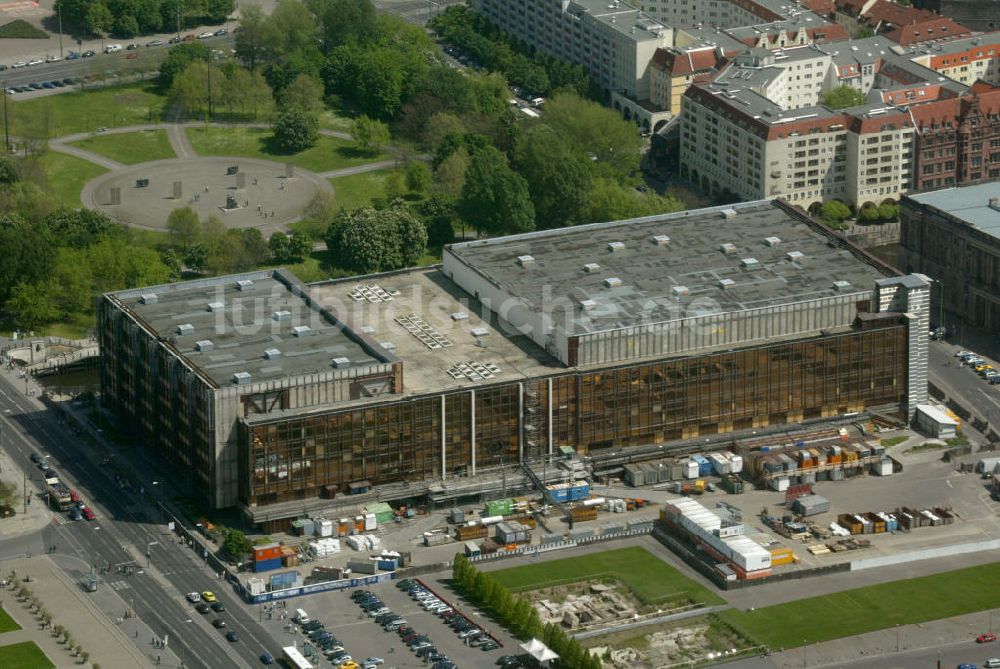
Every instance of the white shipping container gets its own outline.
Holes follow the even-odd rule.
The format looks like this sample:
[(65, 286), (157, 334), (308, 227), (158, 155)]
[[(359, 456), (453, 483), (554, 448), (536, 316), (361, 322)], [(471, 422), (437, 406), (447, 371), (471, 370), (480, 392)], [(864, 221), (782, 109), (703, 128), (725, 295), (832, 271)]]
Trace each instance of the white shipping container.
[(366, 531), (373, 531), (377, 529), (377, 521), (375, 513), (369, 513), (364, 515), (364, 526)]
[(716, 453), (711, 453), (707, 456), (711, 463), (713, 471), (720, 476), (730, 473), (731, 466), (728, 458), (722, 452), (714, 452)]
[(743, 459), (741, 455), (732, 454), (730, 457), (731, 469), (731, 473), (736, 474), (742, 472), (743, 468)]
[(699, 474), (699, 468), (698, 463), (692, 460), (688, 460), (683, 463), (684, 466), (685, 478), (689, 479), (694, 479), (698, 478)]
[(321, 537), (328, 537), (332, 536), (334, 530), (333, 527), (333, 522), (329, 520), (323, 519), (318, 525), (319, 531), (318, 535)]
[(772, 489), (778, 492), (784, 492), (788, 490), (789, 484), (789, 479), (784, 477), (780, 477), (771, 480), (770, 485)]

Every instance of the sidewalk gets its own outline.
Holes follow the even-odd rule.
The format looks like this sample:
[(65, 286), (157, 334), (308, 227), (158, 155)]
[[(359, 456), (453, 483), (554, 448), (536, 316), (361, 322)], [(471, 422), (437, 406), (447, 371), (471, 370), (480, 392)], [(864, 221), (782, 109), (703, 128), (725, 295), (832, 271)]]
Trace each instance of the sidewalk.
[[(31, 581), (25, 584), (52, 615), (53, 625), (63, 625), (90, 656), (90, 663), (98, 663), (105, 667), (152, 667), (158, 653), (161, 657), (163, 666), (177, 666), (178, 661), (170, 651), (149, 649), (145, 654), (135, 647), (129, 637), (146, 639), (152, 636), (150, 629), (138, 618), (125, 619), (121, 624), (108, 624), (108, 619), (116, 621), (123, 616), (127, 607), (113, 590), (102, 588), (93, 593), (86, 593), (46, 556), (0, 562), (0, 572), (5, 578), (13, 569), (19, 579), (30, 574)], [(0, 635), (0, 644), (4, 645), (25, 641), (34, 641), (57, 667), (80, 667), (75, 657), (71, 656), (65, 646), (57, 641), (49, 629), (40, 629), (38, 620), (30, 611), (27, 604), (18, 600), (15, 590), (10, 587), (0, 590), (0, 605), (22, 626), (21, 630)]]

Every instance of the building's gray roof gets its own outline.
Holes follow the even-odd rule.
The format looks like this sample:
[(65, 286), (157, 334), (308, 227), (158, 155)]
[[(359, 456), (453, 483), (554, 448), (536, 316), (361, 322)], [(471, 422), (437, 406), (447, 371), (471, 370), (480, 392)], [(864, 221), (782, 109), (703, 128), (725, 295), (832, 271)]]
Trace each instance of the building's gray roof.
[[(323, 316), (318, 309), (308, 306), (298, 293), (305, 288), (297, 279), (279, 271), (266, 271), (157, 286), (108, 294), (138, 319), (153, 336), (173, 345), (188, 363), (199, 370), (220, 387), (232, 385), (234, 373), (249, 373), (251, 383), (336, 371), (332, 364), (334, 358), (348, 358), (351, 368), (380, 363), (393, 359), (390, 354), (369, 343), (346, 327)], [(303, 336), (293, 335), (293, 327), (308, 326), (311, 330)], [(248, 290), (237, 290), (237, 280), (253, 281)], [(275, 320), (273, 313), (289, 311), (288, 320)], [(221, 303), (221, 310), (209, 311), (211, 303)], [(205, 341), (211, 342), (211, 350), (199, 350)], [(273, 355), (264, 353), (275, 349), (281, 354)], [(155, 302), (146, 296), (155, 295)], [(298, 288), (294, 294), (289, 286)]]
[[(575, 310), (571, 334), (594, 332), (677, 318), (676, 313), (705, 308), (715, 312), (740, 311), (873, 290), (875, 280), (884, 276), (846, 250), (830, 245), (827, 237), (769, 200), (744, 204), (514, 236), (452, 245), (450, 253), (489, 281), (500, 286), (535, 312), (565, 310), (565, 304), (591, 300), (595, 303), (590, 311)], [(651, 240), (654, 235), (668, 235), (670, 244), (658, 245)], [(735, 252), (727, 255), (719, 248), (726, 243), (735, 244)], [(757, 269), (743, 268), (743, 260), (756, 258)], [(530, 256), (535, 260), (523, 266), (517, 262), (519, 256)], [(609, 243), (622, 242), (625, 248), (611, 253)], [(734, 280), (733, 287), (720, 288), (720, 280)], [(765, 239), (776, 236), (782, 241), (770, 247)], [(801, 260), (789, 259), (788, 252), (801, 252)], [(597, 263), (600, 268), (587, 272), (584, 265)], [(849, 286), (834, 287), (836, 280), (849, 282)], [(725, 218), (726, 210), (736, 211), (735, 217)]]
[(624, 2), (615, 2), (611, 0), (572, 0), (567, 11), (574, 14), (587, 13), (603, 24), (637, 42), (660, 39), (660, 33), (671, 28), (648, 14)]
[(677, 50), (683, 51), (704, 46), (716, 46), (721, 48), (725, 51), (745, 50), (747, 46), (735, 38), (718, 28), (690, 27), (676, 28), (675, 37), (675, 46)]
[(990, 204), (991, 198), (1000, 198), (1000, 182), (995, 181), (975, 185), (939, 190), (906, 196), (912, 201), (935, 208), (965, 223), (981, 230), (987, 234), (1000, 239), (1000, 200), (994, 209)]

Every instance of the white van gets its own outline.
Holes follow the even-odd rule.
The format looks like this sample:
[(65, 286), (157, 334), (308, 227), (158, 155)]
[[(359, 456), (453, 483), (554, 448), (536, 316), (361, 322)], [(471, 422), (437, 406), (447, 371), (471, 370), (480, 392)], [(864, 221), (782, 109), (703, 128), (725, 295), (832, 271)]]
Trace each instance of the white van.
[(1000, 667), (1000, 659), (996, 658), (992, 658), (985, 661), (984, 666), (988, 668), (995, 668)]
[(107, 54), (113, 53), (121, 51), (122, 47), (120, 44), (107, 44), (104, 49), (104, 53)]
[(294, 622), (300, 625), (310, 622), (308, 615), (304, 610), (300, 608), (295, 610), (295, 613), (293, 619)]

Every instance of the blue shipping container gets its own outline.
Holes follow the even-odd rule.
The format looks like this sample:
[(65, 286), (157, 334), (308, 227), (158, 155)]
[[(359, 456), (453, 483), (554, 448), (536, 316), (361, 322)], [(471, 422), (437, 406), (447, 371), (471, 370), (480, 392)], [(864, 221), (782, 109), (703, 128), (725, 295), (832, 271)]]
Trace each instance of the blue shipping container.
[(570, 501), (576, 501), (586, 499), (589, 495), (589, 484), (585, 482), (577, 482), (570, 491)]
[(282, 566), (281, 558), (279, 557), (255, 562), (255, 571), (260, 572), (269, 571), (281, 568)]
[(558, 488), (549, 488), (549, 495), (552, 500), (557, 503), (564, 503), (569, 501), (569, 489), (562, 487)]
[(384, 571), (394, 571), (397, 567), (395, 560), (378, 560), (377, 565), (378, 569)]
[(292, 571), (271, 575), (270, 579), (271, 589), (282, 589), (292, 587), (299, 577), (298, 572)]
[(699, 470), (699, 476), (707, 476), (711, 474), (712, 469), (711, 462), (703, 456), (699, 454), (691, 455), (691, 459), (698, 464)]

